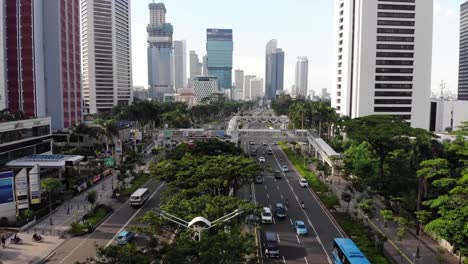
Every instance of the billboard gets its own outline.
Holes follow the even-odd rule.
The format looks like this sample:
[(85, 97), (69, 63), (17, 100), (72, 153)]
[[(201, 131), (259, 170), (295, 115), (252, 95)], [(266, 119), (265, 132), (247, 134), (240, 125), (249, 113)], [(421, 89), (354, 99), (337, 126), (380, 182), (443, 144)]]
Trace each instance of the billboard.
[(2, 204), (14, 202), (14, 194), (13, 179), (13, 175), (14, 175), (12, 171), (7, 171), (3, 172), (0, 172), (0, 204)]
[(119, 139), (117, 139), (115, 143), (115, 151), (116, 155), (122, 155), (122, 141)]
[(27, 174), (27, 170), (28, 169), (24, 168), (15, 176), (15, 185), (16, 197), (18, 209), (24, 209), (29, 207), (28, 190)]
[(36, 165), (29, 171), (30, 192), (31, 204), (38, 204), (41, 202), (40, 197), (40, 182), (39, 177), (40, 179), (39, 171), (39, 167), (40, 166)]

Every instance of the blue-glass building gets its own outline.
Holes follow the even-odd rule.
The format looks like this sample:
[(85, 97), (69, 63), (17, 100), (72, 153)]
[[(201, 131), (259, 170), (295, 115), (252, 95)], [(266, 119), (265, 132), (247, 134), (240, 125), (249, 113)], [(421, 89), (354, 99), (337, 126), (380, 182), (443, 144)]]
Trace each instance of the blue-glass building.
[(207, 51), (208, 63), (207, 61), (208, 74), (217, 77), (220, 89), (232, 89), (232, 75), (233, 53), (233, 46), (232, 29), (207, 29)]

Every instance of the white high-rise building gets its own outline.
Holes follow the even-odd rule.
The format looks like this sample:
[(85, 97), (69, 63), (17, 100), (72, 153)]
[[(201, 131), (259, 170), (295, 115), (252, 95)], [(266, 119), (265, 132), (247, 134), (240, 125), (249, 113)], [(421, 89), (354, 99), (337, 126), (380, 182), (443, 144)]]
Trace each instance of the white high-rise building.
[(176, 89), (179, 88), (185, 88), (187, 85), (187, 76), (186, 69), (187, 65), (186, 58), (186, 42), (185, 40), (181, 40), (179, 41), (175, 40), (174, 43), (174, 85)]
[(308, 61), (307, 57), (303, 56), (297, 58), (296, 66), (295, 71), (295, 94), (296, 98), (299, 95), (303, 97), (307, 97), (308, 83)]
[(189, 60), (190, 58), (190, 75), (189, 77), (190, 79), (196, 77), (194, 76), (198, 76), (202, 75), (202, 64), (199, 59), (198, 55), (194, 50), (190, 51)]
[(334, 75), (332, 89), (332, 106), (336, 108), (339, 113), (353, 118), (376, 114), (382, 114), (398, 116), (410, 122), (412, 127), (428, 129), (429, 125), (429, 113), (432, 47), (433, 5), (433, 0), (357, 0), (351, 1), (335, 0), (335, 52)]
[(85, 105), (85, 112), (93, 114), (103, 111), (110, 110), (113, 106), (120, 105), (127, 105), (132, 102), (132, 76), (131, 53), (131, 9), (129, 0), (81, 0), (81, 23), (83, 74), (83, 94)]
[(257, 100), (262, 97), (263, 97), (264, 94), (263, 90), (264, 90), (263, 78), (262, 78), (257, 77), (250, 80), (250, 99), (253, 100)]
[(195, 96), (197, 104), (201, 102), (202, 100), (211, 96), (216, 93), (219, 93), (218, 82), (217, 78), (214, 76), (198, 76), (193, 78), (192, 83)]
[(244, 100), (251, 100), (252, 98), (250, 97), (251, 93), (251, 83), (250, 81), (257, 77), (254, 75), (245, 75), (244, 80)]
[(235, 75), (234, 84), (235, 88), (240, 90), (243, 91), (244, 87), (244, 71), (239, 69), (235, 70)]
[(203, 55), (202, 64), (202, 75), (207, 76), (208, 74), (208, 58), (206, 54), (204, 57)]

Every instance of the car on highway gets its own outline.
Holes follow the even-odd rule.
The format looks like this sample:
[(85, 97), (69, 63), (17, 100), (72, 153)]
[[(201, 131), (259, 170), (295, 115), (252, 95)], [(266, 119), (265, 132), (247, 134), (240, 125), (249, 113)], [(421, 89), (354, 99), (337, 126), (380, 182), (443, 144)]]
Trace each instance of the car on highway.
[(282, 177), (282, 175), (280, 171), (280, 170), (274, 170), (273, 173), (274, 178), (279, 179), (283, 178)]
[(277, 145), (278, 144), (277, 141), (273, 141), (273, 145)]
[(283, 172), (288, 172), (289, 170), (288, 166), (287, 165), (283, 165), (281, 168)]
[(265, 163), (266, 162), (266, 158), (264, 156), (260, 156), (258, 160), (259, 160), (259, 163)]
[(303, 187), (308, 187), (309, 185), (307, 180), (303, 178), (302, 177), (299, 181), (300, 186)]
[(251, 152), (251, 156), (256, 156), (257, 154), (257, 150), (256, 149), (252, 149)]
[(308, 231), (306, 226), (303, 221), (295, 221), (294, 224), (295, 231), (298, 236), (304, 235), (304, 236), (308, 234)]
[(271, 147), (269, 147), (267, 151), (268, 155), (273, 155), (273, 152)]
[(281, 203), (276, 203), (275, 210), (275, 216), (280, 219), (286, 218), (286, 210), (283, 204)]
[(263, 141), (262, 144), (263, 146), (267, 146), (268, 145), (266, 141)]
[(116, 239), (117, 239), (117, 244), (120, 245), (124, 245), (132, 241), (135, 237), (135, 233), (129, 231), (123, 230), (118, 235)]
[(272, 257), (279, 258), (279, 245), (278, 236), (276, 233), (272, 232), (262, 232), (261, 238), (262, 244), (264, 250), (265, 256), (270, 258)]
[(262, 184), (264, 180), (263, 177), (264, 176), (258, 175), (255, 177), (255, 183), (258, 184)]
[(255, 141), (249, 141), (249, 145), (255, 145), (256, 144)]
[(268, 207), (263, 207), (262, 211), (261, 216), (262, 223), (272, 223), (273, 221), (272, 213), (270, 208)]

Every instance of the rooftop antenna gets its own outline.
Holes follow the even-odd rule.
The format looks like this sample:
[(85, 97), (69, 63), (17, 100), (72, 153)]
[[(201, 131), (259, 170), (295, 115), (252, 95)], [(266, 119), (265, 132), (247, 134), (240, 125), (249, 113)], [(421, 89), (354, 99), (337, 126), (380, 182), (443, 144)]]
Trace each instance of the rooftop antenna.
[(443, 93), (445, 88), (446, 82), (443, 81), (445, 80), (442, 80), (440, 86), (440, 99), (443, 99), (444, 97)]

